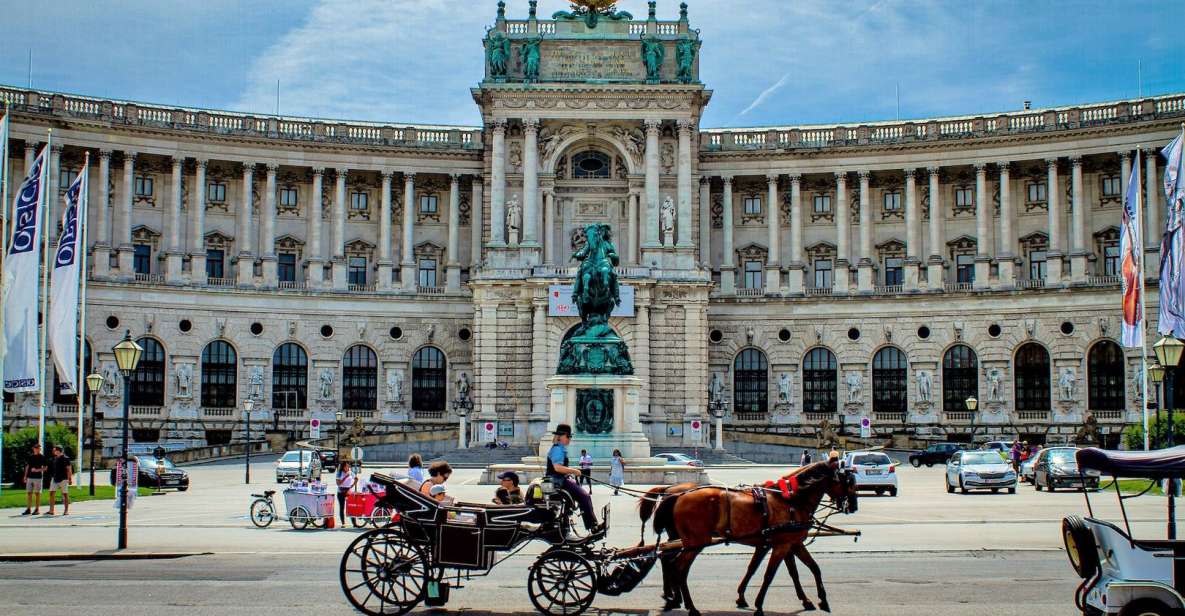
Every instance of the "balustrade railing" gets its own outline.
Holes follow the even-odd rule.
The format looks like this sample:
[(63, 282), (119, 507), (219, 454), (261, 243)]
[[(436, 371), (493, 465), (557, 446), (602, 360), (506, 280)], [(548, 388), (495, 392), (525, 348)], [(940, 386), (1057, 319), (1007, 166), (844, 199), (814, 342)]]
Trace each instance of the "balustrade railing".
[(1024, 279), (1019, 281), (1018, 282), (1018, 286), (1023, 289), (1038, 289), (1046, 287), (1046, 279)]
[(163, 284), (165, 281), (165, 276), (157, 274), (148, 274), (136, 273), (134, 276), (135, 281), (140, 283), (155, 284)]
[(412, 412), (415, 419), (432, 419), (436, 420), (445, 418), (445, 411), (441, 410), (416, 410)]
[(761, 421), (763, 422), (768, 420), (768, 414), (764, 412), (734, 412), (733, 417), (734, 421), (743, 422), (752, 422)]
[(764, 288), (758, 287), (756, 288), (736, 288), (736, 297), (761, 297), (765, 295)]
[(969, 411), (945, 411), (944, 415), (947, 421), (954, 422), (970, 422), (973, 418), (975, 412)]
[(446, 291), (445, 287), (437, 287), (421, 286), (417, 286), (417, 294), (424, 295), (444, 295)]
[(1102, 287), (1117, 286), (1121, 286), (1121, 277), (1117, 276), (1090, 276), (1087, 283), (1091, 286)]
[(828, 296), (833, 294), (833, 287), (808, 287), (804, 289), (806, 296)]
[(834, 421), (836, 414), (831, 412), (816, 412), (808, 411), (803, 414), (805, 419), (808, 423), (817, 424), (823, 420)]
[(971, 291), (973, 288), (973, 283), (965, 282), (949, 282), (944, 284), (944, 288), (945, 292), (960, 292)]
[(1019, 410), (1015, 412), (1019, 421), (1048, 421), (1051, 412), (1047, 410)]
[(280, 281), (278, 284), (279, 289), (284, 290), (293, 290), (302, 291), (307, 289), (307, 283), (300, 281)]
[(376, 412), (372, 409), (345, 409), (344, 414), (346, 418), (372, 418)]
[(1099, 421), (1119, 421), (1124, 419), (1124, 410), (1093, 410), (1089, 412)]
[(233, 287), (235, 284), (235, 279), (231, 278), (222, 278), (208, 277), (206, 282), (207, 286), (218, 287)]
[(201, 416), (205, 417), (222, 418), (227, 418), (235, 416), (237, 409), (233, 407), (203, 407), (201, 410)]
[(903, 293), (904, 286), (900, 284), (895, 284), (893, 285), (880, 285), (874, 287), (874, 294), (879, 295), (891, 295)]
[(164, 407), (159, 406), (142, 406), (132, 405), (130, 408), (130, 416), (150, 417), (161, 416)]

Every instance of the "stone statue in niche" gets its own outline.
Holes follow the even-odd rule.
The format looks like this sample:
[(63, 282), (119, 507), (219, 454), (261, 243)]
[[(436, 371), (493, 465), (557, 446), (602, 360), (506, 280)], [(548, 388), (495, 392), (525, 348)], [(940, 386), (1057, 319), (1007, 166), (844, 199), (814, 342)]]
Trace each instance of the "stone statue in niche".
[(660, 225), (664, 244), (669, 245), (673, 244), (673, 237), (676, 213), (673, 199), (668, 194), (665, 198), (660, 207)]
[(332, 400), (334, 397), (333, 387), (334, 381), (334, 371), (329, 368), (323, 368), (319, 375), (320, 400)]
[(663, 170), (663, 174), (669, 175), (673, 172), (675, 164), (675, 146), (671, 143), (666, 143), (661, 146), (660, 155), (661, 165)]
[(931, 403), (932, 381), (932, 375), (930, 371), (921, 370), (916, 372), (917, 394), (918, 402)]
[(779, 376), (778, 387), (778, 402), (781, 404), (790, 404), (792, 397), (792, 382), (789, 373), (784, 372)]
[(387, 370), (386, 379), (386, 400), (391, 403), (401, 403), (403, 398), (403, 375), (401, 371), (395, 369)]
[(714, 373), (709, 384), (709, 400), (712, 401), (721, 400), (723, 396), (724, 385), (720, 373)]
[(1002, 372), (997, 368), (992, 368), (987, 372), (988, 398), (988, 402), (1003, 402), (1002, 381)]
[(522, 143), (515, 141), (510, 146), (508, 156), (508, 164), (517, 172), (521, 172), (523, 161)]
[(1074, 369), (1068, 367), (1062, 369), (1059, 376), (1058, 383), (1060, 395), (1060, 400), (1064, 402), (1069, 402), (1073, 401), (1075, 396), (1076, 376)]
[(457, 394), (458, 400), (464, 401), (468, 401), (470, 396), (470, 385), (468, 373), (461, 372), (456, 382)]
[(249, 379), (249, 383), (251, 388), (250, 397), (255, 400), (263, 400), (264, 376), (264, 368), (261, 366), (256, 366), (252, 368)]
[(845, 376), (845, 383), (848, 391), (847, 400), (847, 404), (857, 404), (861, 402), (861, 398), (862, 382), (863, 378), (861, 372), (848, 372)]
[(192, 391), (193, 365), (185, 363), (177, 365), (175, 374), (177, 386), (177, 390), (175, 397), (181, 399), (187, 399), (192, 398)]
[(517, 244), (520, 236), (522, 211), (519, 202), (519, 197), (516, 193), (506, 204), (506, 222), (511, 244)]
[(118, 398), (120, 394), (122, 382), (121, 381), (121, 376), (115, 365), (111, 363), (106, 363), (103, 367), (104, 384), (102, 388), (102, 395), (106, 398)]

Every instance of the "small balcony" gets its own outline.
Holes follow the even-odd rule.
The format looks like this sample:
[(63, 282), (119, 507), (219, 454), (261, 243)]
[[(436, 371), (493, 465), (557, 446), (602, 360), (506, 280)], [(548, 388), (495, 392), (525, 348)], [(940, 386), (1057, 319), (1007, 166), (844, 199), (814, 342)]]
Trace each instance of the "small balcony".
[(950, 423), (969, 423), (973, 420), (974, 412), (972, 411), (945, 411), (944, 416), (945, 420)]
[(733, 418), (735, 422), (764, 422), (768, 421), (768, 414), (764, 412), (733, 412)]
[(836, 420), (836, 414), (832, 412), (816, 412), (808, 411), (803, 414), (804, 418), (807, 423), (816, 425), (825, 419), (834, 423)]
[(1051, 412), (1047, 410), (1019, 410), (1015, 412), (1018, 420), (1024, 422), (1045, 422), (1049, 421)]
[(833, 289), (830, 287), (807, 287), (805, 290), (805, 294), (808, 296), (829, 296), (833, 294)]
[(130, 417), (160, 417), (163, 411), (163, 407), (159, 406), (130, 406)]
[(346, 418), (360, 418), (369, 419), (374, 417), (375, 413), (374, 409), (348, 409), (343, 411)]
[(1121, 422), (1124, 420), (1125, 410), (1091, 410), (1090, 413), (1100, 422), (1104, 422), (1108, 423), (1115, 422)]
[(158, 274), (147, 274), (137, 273), (134, 275), (134, 279), (137, 283), (150, 284), (165, 284), (165, 276)]
[(892, 285), (882, 285), (874, 287), (874, 294), (879, 295), (893, 295), (900, 294), (904, 291), (904, 286), (900, 284), (896, 284)]
[(904, 412), (895, 412), (891, 411), (887, 412), (881, 412), (877, 411), (873, 413), (873, 419), (875, 423), (880, 424), (901, 425), (905, 423), (906, 413)]
[(1042, 289), (1046, 287), (1046, 281), (1043, 279), (1031, 279), (1021, 280), (1017, 282), (1018, 287), (1022, 289)]
[(944, 291), (948, 293), (961, 292), (970, 292), (973, 288), (973, 282), (949, 282), (944, 284)]
[(417, 286), (416, 289), (417, 294), (422, 295), (445, 295), (445, 287), (438, 287), (434, 286), (430, 287), (422, 286)]
[(413, 417), (418, 420), (440, 420), (445, 419), (447, 413), (443, 410), (415, 410), (413, 413)]
[(307, 290), (307, 283), (302, 281), (279, 281), (278, 286), (279, 290), (297, 291), (303, 291)]
[(736, 297), (763, 297), (765, 293), (764, 288), (738, 288), (736, 291)]
[(200, 415), (204, 418), (229, 419), (236, 416), (238, 410), (233, 407), (202, 407)]
[(376, 285), (372, 284), (348, 284), (346, 289), (350, 292), (369, 293), (374, 293), (376, 290)]
[(1121, 286), (1121, 278), (1118, 276), (1090, 276), (1088, 279), (1088, 285), (1092, 287), (1116, 287)]
[(208, 277), (206, 281), (207, 286), (214, 287), (234, 287), (236, 282), (234, 278), (230, 278)]

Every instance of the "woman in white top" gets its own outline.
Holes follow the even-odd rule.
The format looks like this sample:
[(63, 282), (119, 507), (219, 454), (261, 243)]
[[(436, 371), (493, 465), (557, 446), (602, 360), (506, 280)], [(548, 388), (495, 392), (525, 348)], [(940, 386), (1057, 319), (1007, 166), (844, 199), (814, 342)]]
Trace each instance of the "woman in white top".
[(345, 528), (345, 504), (348, 493), (358, 479), (352, 469), (350, 462), (346, 461), (342, 461), (335, 476), (337, 488), (337, 497), (339, 508), (339, 515), (342, 527)]
[(622, 454), (619, 450), (615, 449), (613, 455), (611, 462), (611, 469), (609, 479), (610, 484), (614, 487), (614, 495), (619, 494), (619, 489), (624, 483), (624, 472), (625, 466)]

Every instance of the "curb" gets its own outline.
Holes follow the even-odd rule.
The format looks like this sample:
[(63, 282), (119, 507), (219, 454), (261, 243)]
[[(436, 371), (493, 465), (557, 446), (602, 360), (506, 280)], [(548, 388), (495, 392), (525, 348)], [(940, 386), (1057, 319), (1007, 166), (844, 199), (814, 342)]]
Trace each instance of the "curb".
[(97, 552), (95, 553), (38, 553), (16, 554), (0, 554), (0, 562), (29, 562), (62, 561), (155, 560), (176, 559), (194, 556), (204, 556), (213, 555), (213, 552)]

